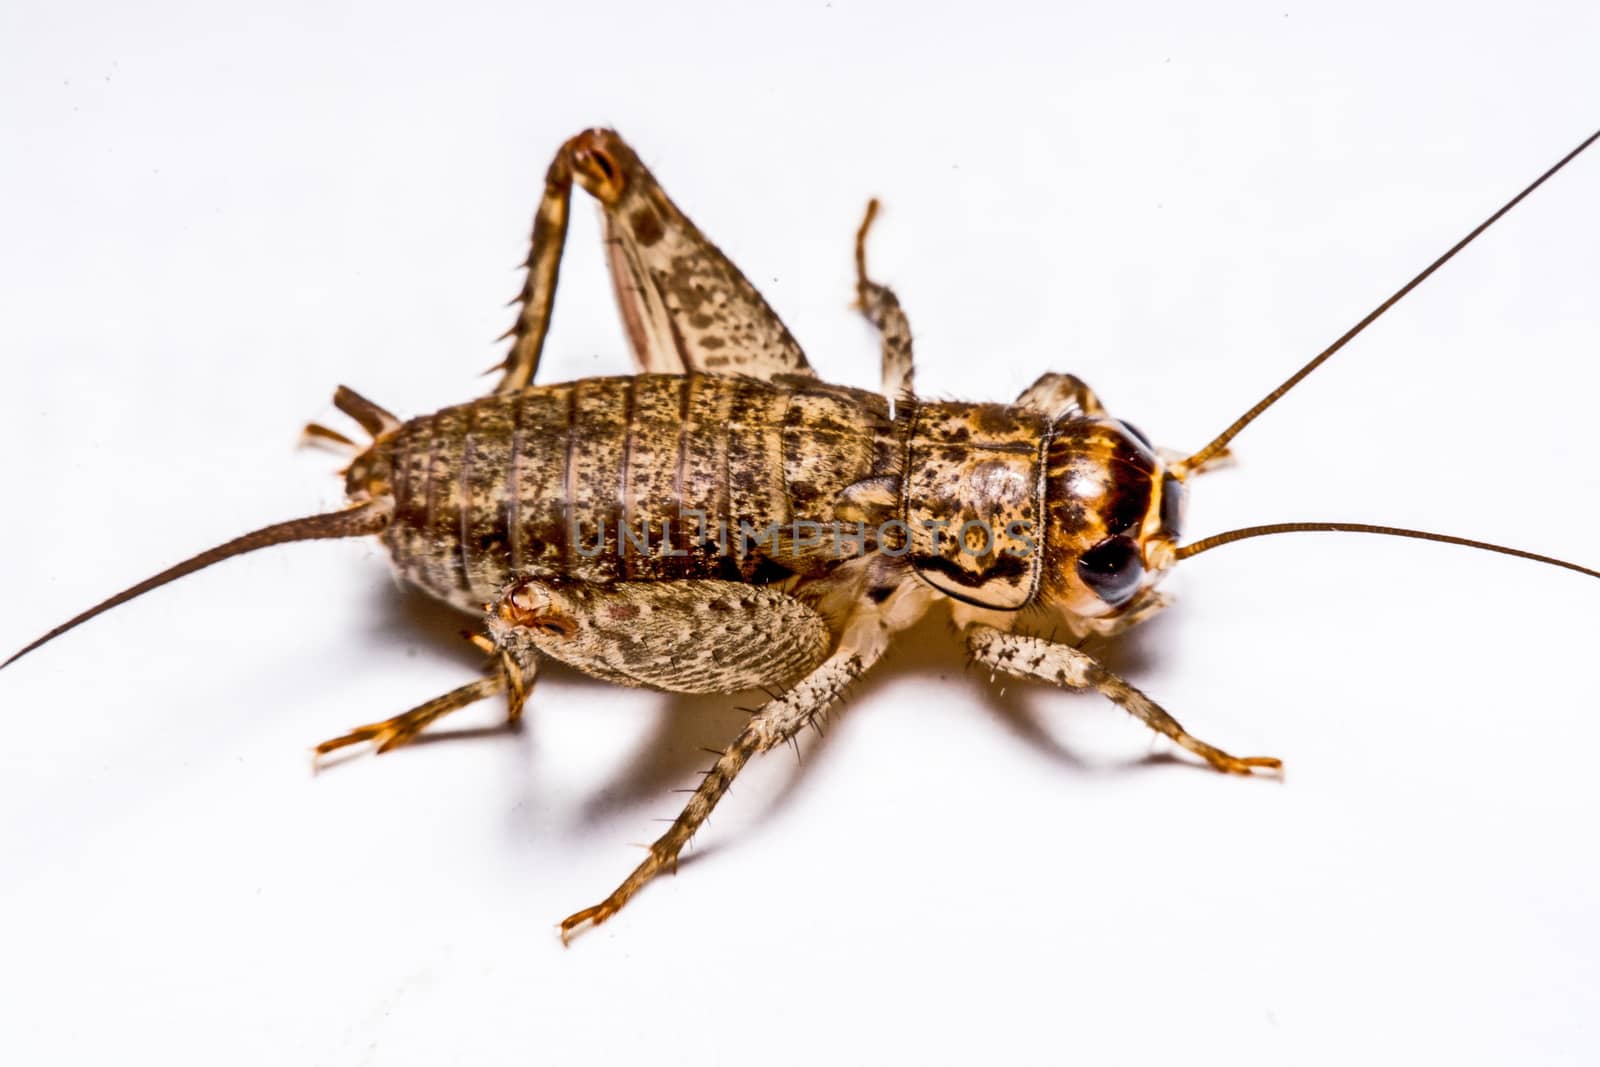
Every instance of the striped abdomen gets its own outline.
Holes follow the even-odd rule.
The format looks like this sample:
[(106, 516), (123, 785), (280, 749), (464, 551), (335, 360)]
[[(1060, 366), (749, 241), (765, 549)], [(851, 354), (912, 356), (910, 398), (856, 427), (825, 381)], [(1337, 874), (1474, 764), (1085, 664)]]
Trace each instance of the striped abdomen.
[(590, 582), (707, 577), (765, 580), (789, 573), (814, 573), (831, 565), (827, 559), (798, 555), (773, 540), (751, 546), (739, 531), (791, 530), (796, 520), (831, 523), (840, 492), (858, 480), (897, 474), (902, 452), (883, 400), (875, 394), (812, 382), (778, 385), (751, 379), (692, 375), (636, 375), (533, 388), (515, 396), (493, 396), (411, 420), (357, 462), (365, 481), (393, 494), (395, 514), (383, 536), (402, 575), (435, 595), (469, 610), (480, 609), (513, 574), (528, 573)]

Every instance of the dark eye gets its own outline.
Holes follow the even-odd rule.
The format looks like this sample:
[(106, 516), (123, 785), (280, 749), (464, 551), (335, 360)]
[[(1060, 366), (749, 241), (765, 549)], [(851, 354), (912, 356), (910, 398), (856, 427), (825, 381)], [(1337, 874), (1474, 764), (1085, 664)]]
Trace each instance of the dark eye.
[(1123, 536), (1115, 536), (1104, 539), (1080, 557), (1077, 563), (1077, 572), (1081, 580), (1106, 603), (1113, 606), (1119, 606), (1129, 600), (1139, 588), (1144, 571), (1138, 546), (1133, 539)]

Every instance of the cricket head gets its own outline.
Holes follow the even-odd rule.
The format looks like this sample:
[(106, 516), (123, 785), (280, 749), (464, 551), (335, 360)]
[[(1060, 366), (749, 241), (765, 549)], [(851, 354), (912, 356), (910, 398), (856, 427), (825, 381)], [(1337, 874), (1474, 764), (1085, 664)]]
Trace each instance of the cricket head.
[(1044, 496), (1046, 539), (1042, 581), (1047, 598), (1077, 616), (1096, 617), (1115, 615), (1154, 585), (1174, 561), (1185, 509), (1186, 489), (1143, 435), (1129, 423), (1099, 414), (1072, 417), (1057, 424), (1048, 446)]
[(1066, 376), (1047, 376), (1020, 398), (1024, 401), (1064, 394), (1077, 398), (1077, 413), (1053, 425), (1047, 478), (1047, 556), (1042, 573), (1046, 594), (1076, 615), (1112, 616), (1131, 604), (1174, 563), (1243, 540), (1290, 533), (1351, 532), (1445, 543), (1521, 558), (1600, 578), (1600, 571), (1565, 560), (1474, 539), (1382, 525), (1338, 522), (1283, 522), (1240, 528), (1179, 545), (1185, 482), (1224, 456), (1236, 436), (1525, 198), (1600, 139), (1599, 130), (1578, 145), (1192, 455), (1167, 464), (1154, 453), (1146, 439), (1129, 424), (1106, 417), (1085, 387)]

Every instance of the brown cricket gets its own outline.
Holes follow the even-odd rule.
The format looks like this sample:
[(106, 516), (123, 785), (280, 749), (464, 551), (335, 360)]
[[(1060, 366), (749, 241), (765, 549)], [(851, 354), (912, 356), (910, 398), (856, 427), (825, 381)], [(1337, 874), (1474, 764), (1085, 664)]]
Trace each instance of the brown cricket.
[[(1220, 458), (1240, 430), (1598, 137), (1591, 136), (1199, 451), (1186, 457), (1157, 450), (1072, 375), (1046, 374), (1011, 404), (919, 401), (913, 394), (912, 335), (896, 294), (867, 275), (864, 244), (878, 205), (870, 202), (855, 241), (857, 306), (881, 334), (883, 386), (880, 394), (821, 382), (787, 329), (746, 278), (694, 227), (615, 132), (592, 128), (563, 143), (547, 171), (510, 350), (493, 394), (405, 422), (343, 387), (334, 402), (372, 437), (365, 448), (320, 425), (307, 432), (358, 451), (346, 472), (347, 509), (272, 525), (200, 554), (93, 607), (12, 656), (7, 664), (101, 612), (206, 566), (271, 544), (377, 534), (406, 580), (484, 621), (477, 643), (491, 658), (484, 677), (395, 717), (317, 745), (318, 756), (364, 741), (388, 752), (448, 713), (503, 691), (515, 722), (544, 656), (621, 685), (706, 694), (762, 689), (769, 694), (636, 869), (606, 899), (563, 920), (562, 935), (606, 920), (676, 858), (749, 759), (810, 725), (935, 602), (944, 599), (974, 661), (991, 672), (1098, 691), (1212, 766), (1229, 774), (1278, 773), (1279, 759), (1234, 756), (1189, 734), (1169, 713), (1077, 645), (1035, 635), (1048, 628), (1074, 639), (1116, 636), (1167, 606), (1155, 584), (1177, 561), (1243, 538), (1298, 531), (1354, 531), (1420, 538), (1501, 552), (1599, 577), (1599, 571), (1532, 553), (1424, 531), (1324, 522), (1253, 526), (1180, 545), (1187, 481)], [(574, 180), (600, 203), (616, 298), (641, 374), (548, 385), (532, 384), (551, 316)]]

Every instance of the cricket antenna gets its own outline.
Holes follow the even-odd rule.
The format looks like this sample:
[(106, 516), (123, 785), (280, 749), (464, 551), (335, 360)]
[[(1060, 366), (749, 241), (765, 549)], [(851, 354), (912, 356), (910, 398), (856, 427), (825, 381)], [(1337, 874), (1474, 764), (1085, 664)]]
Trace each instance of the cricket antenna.
[(157, 588), (229, 558), (270, 546), (299, 541), (352, 537), (381, 532), (389, 522), (391, 510), (388, 502), (371, 501), (343, 511), (305, 517), (274, 524), (244, 535), (201, 553), (123, 591), (56, 627), (0, 663), (2, 669), (57, 637), (109, 610)]
[(1202, 449), (1171, 468), (1174, 475), (1182, 479), (1216, 456), (1248, 425), (1371, 324), (1519, 203), (1600, 138), (1600, 130), (1597, 130), (1530, 184), (1409, 281), (1275, 389), (1236, 420), (1224, 431)]
[(1508, 555), (1570, 570), (1591, 577), (1600, 578), (1600, 572), (1571, 562), (1500, 545), (1447, 535), (1409, 529), (1363, 524), (1328, 522), (1295, 522), (1247, 527), (1207, 537), (1176, 549), (1176, 559), (1183, 560), (1220, 546), (1255, 537), (1300, 532), (1356, 532), (1410, 538), (1456, 545)]

